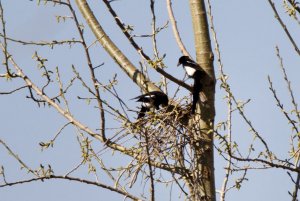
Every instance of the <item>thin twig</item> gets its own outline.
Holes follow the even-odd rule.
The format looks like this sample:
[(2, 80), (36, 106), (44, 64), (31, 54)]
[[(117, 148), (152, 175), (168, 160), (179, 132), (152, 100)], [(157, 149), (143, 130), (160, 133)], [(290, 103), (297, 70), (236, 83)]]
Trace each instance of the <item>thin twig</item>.
[[(103, 0), (103, 1), (114, 18), (117, 24), (120, 28), (124, 34), (131, 44), (142, 57), (148, 62), (152, 63), (152, 61), (150, 58), (134, 40), (133, 38), (125, 27), (123, 23), (121, 22), (120, 18), (113, 9), (110, 4), (107, 0)], [(190, 91), (192, 91), (192, 87), (178, 79), (169, 74), (161, 68), (157, 66), (152, 66), (156, 71), (170, 80), (183, 87), (189, 90)]]
[(284, 31), (292, 44), (295, 50), (298, 54), (299, 55), (300, 55), (300, 51), (296, 43), (290, 33), (286, 26), (280, 17), (280, 15), (278, 13), (274, 3), (272, 0), (268, 0), (269, 3), (275, 15), (276, 20), (277, 19), (281, 26)]
[[(23, 162), (17, 154), (11, 150), (9, 146), (3, 141), (0, 138), (0, 144), (2, 144), (6, 149), (9, 153), (11, 155), (19, 162), (20, 165), (21, 163), (21, 168), (24, 168), (29, 172), (38, 177), (39, 175), (33, 170)], [(1, 184), (0, 186), (1, 188)]]
[[(159, 55), (157, 44), (157, 41), (156, 36), (158, 32), (157, 33), (156, 22), (155, 5), (155, 0), (150, 0), (150, 7), (152, 18), (152, 24), (151, 22), (152, 28), (152, 40), (153, 48), (155, 59), (155, 60), (159, 61), (160, 60)], [(166, 77), (162, 75), (163, 85), (165, 94), (168, 94), (167, 85)]]
[(292, 88), (291, 83), (287, 75), (285, 68), (283, 64), (283, 60), (280, 54), (278, 46), (276, 47), (277, 57), (279, 58), (280, 64), (281, 69), (284, 77), (284, 79), (286, 82), (290, 96), (292, 105), (293, 105), (295, 114), (296, 114), (298, 121), (299, 123), (300, 121), (300, 111), (298, 110), (298, 106), (295, 100), (294, 92), (293, 92)]
[[(290, 95), (292, 105), (294, 106), (294, 111), (296, 114), (297, 119), (298, 117), (298, 122), (300, 122), (300, 117), (296, 101), (295, 100), (293, 91), (291, 85), (291, 83), (287, 75), (283, 62), (283, 60), (280, 54), (278, 46), (276, 48), (276, 53), (280, 63), (280, 67), (282, 71), (285, 82), (286, 80), (288, 90)], [(272, 84), (269, 77), (268, 77), (270, 85), (270, 88), (277, 102), (277, 104), (281, 109), (285, 116), (292, 125), (294, 130), (296, 131), (296, 135), (298, 136), (298, 142), (300, 138), (299, 136), (299, 132), (298, 128), (296, 124), (297, 122), (291, 119), (287, 112), (284, 110), (283, 106), (277, 96), (274, 89), (273, 90)], [(292, 196), (292, 201), (296, 201), (297, 199), (300, 183), (300, 173), (298, 173), (297, 176), (296, 180), (294, 183), (295, 185), (294, 190)], [(300, 154), (297, 154), (297, 157), (295, 161), (295, 166), (299, 166), (297, 167), (300, 168), (300, 164), (298, 165), (297, 163), (299, 162)]]
[(284, 107), (277, 95), (277, 94), (273, 86), (273, 84), (271, 80), (270, 76), (268, 76), (269, 88), (273, 94), (273, 96), (275, 99), (277, 103), (277, 105), (288, 121), (288, 123), (292, 125), (293, 129), (295, 129), (296, 133), (299, 133), (298, 128), (296, 124), (297, 122), (290, 117), (290, 116), (284, 108)]
[(0, 96), (1, 95), (13, 94), (15, 92), (28, 87), (27, 85), (25, 86), (23, 86), (15, 89), (11, 91), (5, 92), (0, 92)]
[(224, 136), (218, 135), (225, 143), (226, 147), (227, 150), (229, 155), (234, 159), (238, 161), (249, 162), (257, 162), (262, 164), (266, 166), (266, 165), (273, 168), (278, 168), (286, 170), (289, 170), (293, 172), (300, 173), (300, 169), (297, 167), (294, 168), (289, 166), (290, 165), (276, 163), (268, 161), (263, 159), (257, 158), (251, 158), (249, 157), (245, 158), (239, 157), (234, 155), (230, 149), (230, 146), (226, 139), (226, 138), (222, 137)]
[(112, 187), (105, 184), (84, 179), (80, 178), (73, 177), (67, 176), (54, 175), (50, 175), (48, 176), (42, 177), (29, 179), (25, 180), (22, 180), (15, 182), (8, 183), (0, 185), (0, 188), (4, 187), (17, 185), (19, 184), (30, 183), (36, 181), (41, 181), (55, 179), (60, 179), (65, 180), (74, 181), (86, 184), (92, 185), (110, 190), (111, 191), (118, 193), (133, 200), (137, 200), (135, 201), (141, 200), (141, 198), (136, 197), (124, 191), (117, 188)]
[(97, 86), (97, 81), (94, 70), (91, 59), (88, 47), (85, 41), (84, 34), (83, 36), (83, 31), (77, 18), (77, 16), (71, 4), (70, 0), (67, 0), (68, 4), (69, 4), (69, 8), (71, 12), (79, 34), (82, 41), (82, 43), (85, 54), (90, 72), (91, 78), (93, 82), (95, 94), (100, 112), (100, 121), (99, 119), (100, 125), (100, 133), (105, 142), (106, 141), (105, 128), (105, 114), (103, 109), (103, 105), (99, 90), (99, 89)]
[(3, 50), (5, 59), (4, 63), (6, 68), (6, 72), (8, 76), (8, 77), (12, 78), (14, 77), (18, 77), (13, 73), (11, 73), (9, 67), (8, 60), (10, 56), (11, 55), (7, 54), (7, 45), (6, 28), (6, 23), (4, 19), (4, 11), (2, 5), (2, 1), (0, 0), (0, 12), (2, 27), (3, 36), (3, 40), (4, 44), (3, 43), (4, 48)]
[(175, 37), (177, 44), (181, 51), (183, 55), (190, 56), (188, 57), (192, 58), (188, 51), (187, 50), (181, 39), (178, 29), (176, 19), (175, 19), (172, 7), (172, 0), (166, 0), (167, 4), (167, 8), (170, 21), (171, 21), (173, 33)]
[(19, 43), (23, 45), (27, 45), (44, 46), (50, 46), (52, 48), (56, 45), (62, 45), (66, 44), (70, 45), (78, 43), (82, 44), (82, 41), (73, 39), (71, 40), (65, 40), (57, 41), (59, 40), (45, 41), (27, 41), (19, 40), (7, 37), (0, 33), (0, 37), (6, 38), (9, 41), (16, 42), (14, 43)]
[(151, 201), (155, 201), (155, 191), (154, 178), (154, 174), (151, 163), (150, 147), (148, 135), (150, 133), (145, 132), (146, 148), (147, 157), (147, 161), (149, 169), (150, 181), (151, 182), (150, 189), (151, 197)]
[[(41, 98), (55, 109), (65, 118), (74, 125), (80, 129), (84, 131), (92, 137), (100, 141), (106, 145), (110, 148), (116, 150), (125, 154), (132, 157), (136, 157), (138, 160), (142, 160), (141, 156), (132, 149), (129, 149), (119, 144), (113, 142), (109, 139), (104, 140), (102, 136), (98, 134), (93, 131), (87, 126), (82, 123), (76, 119), (66, 111), (63, 109), (55, 102), (45, 94), (42, 93), (41, 89), (34, 84), (29, 78), (29, 77), (24, 74), (22, 70), (17, 64), (11, 56), (9, 59), (12, 64), (15, 68), (18, 74), (30, 88), (36, 92), (38, 96), (42, 97)], [(152, 161), (151, 164), (156, 167), (162, 169), (169, 171), (174, 171), (178, 173), (178, 174), (182, 174), (184, 172), (188, 172), (188, 170), (187, 169), (169, 165), (156, 161)], [(3, 47), (4, 48), (2, 43), (0, 43), (0, 47), (3, 51)]]

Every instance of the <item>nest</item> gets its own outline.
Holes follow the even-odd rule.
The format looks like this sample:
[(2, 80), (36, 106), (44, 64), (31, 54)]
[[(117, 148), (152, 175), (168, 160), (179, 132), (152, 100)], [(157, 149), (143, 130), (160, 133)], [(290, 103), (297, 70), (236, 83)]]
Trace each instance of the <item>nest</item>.
[(140, 119), (133, 123), (127, 123), (123, 125), (126, 129), (127, 135), (132, 135), (137, 142), (135, 147), (138, 152), (143, 155), (146, 161), (147, 149), (150, 153), (152, 159), (158, 160), (160, 161), (168, 159), (175, 160), (178, 158), (178, 154), (182, 154), (185, 147), (189, 144), (191, 140), (190, 133), (191, 133), (188, 125), (190, 117), (190, 105), (186, 104), (180, 104), (176, 102), (172, 101), (168, 107), (163, 108), (158, 111), (152, 112), (148, 112), (145, 117)]

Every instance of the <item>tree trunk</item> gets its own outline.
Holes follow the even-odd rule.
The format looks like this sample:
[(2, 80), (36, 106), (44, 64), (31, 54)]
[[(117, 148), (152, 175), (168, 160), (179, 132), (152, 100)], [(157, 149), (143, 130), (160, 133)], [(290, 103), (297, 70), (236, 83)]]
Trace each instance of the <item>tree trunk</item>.
[(195, 116), (191, 121), (191, 126), (193, 129), (194, 142), (192, 143), (194, 154), (194, 162), (193, 160), (194, 169), (189, 186), (192, 200), (216, 201), (215, 194), (214, 167), (213, 142), (215, 109), (214, 105), (215, 85), (215, 77), (213, 65), (213, 55), (211, 47), (209, 32), (209, 26), (207, 20), (205, 5), (204, 0), (190, 0), (190, 7), (194, 32), (196, 55), (196, 60), (206, 72), (208, 76), (204, 79), (204, 91), (208, 99), (207, 103), (198, 103), (197, 111)]

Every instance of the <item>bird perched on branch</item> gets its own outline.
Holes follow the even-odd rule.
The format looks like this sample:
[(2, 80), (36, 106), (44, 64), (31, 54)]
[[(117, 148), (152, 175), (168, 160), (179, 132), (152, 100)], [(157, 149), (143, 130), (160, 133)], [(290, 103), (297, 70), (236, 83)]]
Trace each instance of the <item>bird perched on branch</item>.
[(151, 108), (158, 110), (160, 105), (165, 106), (163, 107), (168, 106), (168, 97), (165, 93), (158, 91), (153, 91), (139, 96), (132, 99), (130, 100), (137, 99), (137, 102), (141, 102), (141, 109), (138, 115), (137, 119), (144, 117), (146, 112), (150, 111)]
[(207, 101), (207, 97), (206, 96), (203, 92), (203, 79), (206, 75), (206, 73), (201, 67), (201, 66), (187, 56), (181, 56), (179, 59), (177, 66), (182, 65), (184, 68), (186, 72), (189, 77), (194, 79), (193, 94), (192, 110), (192, 114), (194, 114), (195, 113), (196, 105), (199, 99), (199, 93), (201, 102), (205, 102)]

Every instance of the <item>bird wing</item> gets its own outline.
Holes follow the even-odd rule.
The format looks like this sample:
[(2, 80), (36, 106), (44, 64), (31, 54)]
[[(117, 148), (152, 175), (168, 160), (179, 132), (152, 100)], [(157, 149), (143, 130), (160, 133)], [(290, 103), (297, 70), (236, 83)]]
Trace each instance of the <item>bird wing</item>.
[(185, 66), (187, 66), (200, 71), (202, 71), (204, 70), (200, 67), (201, 66), (192, 60), (188, 59), (184, 65)]
[(151, 102), (154, 98), (155, 100), (156, 95), (151, 92), (144, 94), (131, 99), (130, 100), (138, 99), (137, 100), (137, 102)]
[(153, 100), (160, 96), (165, 96), (165, 94), (159, 91), (151, 91), (151, 92), (141, 95), (131, 99), (129, 100), (138, 99), (137, 102), (141, 102), (146, 101)]

